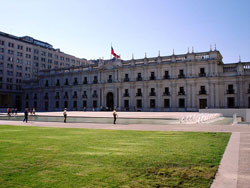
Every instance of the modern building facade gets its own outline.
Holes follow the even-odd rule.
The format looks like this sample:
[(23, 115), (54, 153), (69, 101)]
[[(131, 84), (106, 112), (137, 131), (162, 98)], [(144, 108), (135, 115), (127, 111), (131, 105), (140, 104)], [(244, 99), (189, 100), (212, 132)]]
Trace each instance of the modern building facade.
[(40, 70), (64, 67), (77, 66), (82, 65), (86, 63), (86, 59), (81, 59), (64, 53), (59, 50), (61, 49), (54, 49), (52, 45), (48, 43), (38, 40), (28, 36), (23, 37), (19, 37), (11, 35), (6, 33), (0, 32), (0, 107), (16, 107), (21, 108), (22, 106), (21, 99), (22, 101), (23, 88), (23, 81), (26, 80), (38, 79), (38, 73)]
[(206, 52), (181, 54), (181, 55), (160, 56), (151, 58), (133, 59), (125, 61), (121, 60), (99, 60), (86, 63), (88, 64), (73, 67), (63, 68), (56, 68), (49, 70), (41, 70), (38, 76), (38, 79), (28, 83), (25, 88), (25, 92), (23, 100), (26, 107), (34, 107), (38, 110), (45, 111), (58, 111), (67, 108), (70, 110), (96, 110), (117, 108), (118, 110), (131, 111), (196, 111), (201, 108), (250, 108), (250, 62), (242, 62), (227, 64), (223, 63), (221, 54), (217, 49)]

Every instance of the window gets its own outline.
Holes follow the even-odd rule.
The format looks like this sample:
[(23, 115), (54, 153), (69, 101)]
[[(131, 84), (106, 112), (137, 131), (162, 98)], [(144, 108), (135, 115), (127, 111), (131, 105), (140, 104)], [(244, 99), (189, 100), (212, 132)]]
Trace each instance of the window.
[(94, 82), (94, 84), (98, 83), (98, 81), (97, 76), (94, 76), (93, 84)]
[(95, 98), (97, 98), (97, 91), (95, 90), (94, 89), (92, 97)]
[(129, 97), (129, 93), (128, 89), (125, 89), (124, 97)]
[(234, 93), (234, 88), (232, 84), (229, 84), (228, 87), (227, 94), (234, 94), (235, 92)]
[(169, 72), (167, 71), (165, 71), (164, 75), (164, 79), (168, 79), (169, 77)]
[(126, 81), (124, 82), (129, 81), (129, 75), (127, 74), (125, 74), (125, 75), (124, 81)]
[(83, 94), (82, 98), (83, 96), (83, 98), (87, 98), (87, 91), (84, 91)]
[(97, 101), (95, 99), (93, 102), (93, 107), (94, 109), (97, 108)]
[(0, 45), (4, 45), (4, 41), (2, 40), (0, 40)]
[(73, 98), (77, 98), (77, 91), (74, 91)]
[(77, 108), (77, 101), (74, 101), (73, 104), (73, 108)]
[(12, 50), (8, 50), (8, 54), (9, 54), (13, 55), (14, 53), (14, 51)]
[(200, 109), (205, 109), (207, 106), (207, 99), (199, 99)]
[(139, 99), (136, 101), (137, 107), (138, 108), (142, 108), (142, 101), (143, 100)]
[(21, 52), (17, 52), (17, 56), (22, 57), (23, 55), (23, 53)]
[(68, 79), (66, 77), (65, 82), (64, 86), (65, 85), (68, 85)]
[(170, 100), (168, 99), (164, 99), (164, 108), (169, 108), (170, 106)]
[(150, 108), (155, 108), (155, 99), (150, 99)]
[(59, 108), (59, 101), (56, 101), (56, 103), (55, 107), (58, 108)]
[(26, 51), (29, 52), (31, 52), (31, 48), (30, 47), (26, 47)]
[(85, 99), (83, 102), (83, 108), (87, 108), (87, 101)]
[(137, 91), (136, 96), (142, 96), (141, 88), (138, 88)]
[(200, 86), (200, 90), (199, 93), (200, 95), (205, 94), (206, 94), (206, 91), (205, 86)]
[(109, 75), (108, 82), (111, 83), (112, 81), (112, 75)]
[(12, 57), (8, 57), (8, 61), (13, 62), (14, 58)]
[(64, 101), (64, 108), (68, 108), (68, 101)]
[(178, 78), (184, 78), (185, 77), (184, 72), (184, 71), (185, 70), (181, 69), (180, 68)]
[(87, 84), (88, 83), (87, 78), (88, 77), (84, 77), (84, 81), (83, 84)]
[(153, 96), (157, 95), (156, 94), (155, 91), (155, 88), (151, 88), (150, 94), (148, 95)]
[(234, 108), (235, 106), (235, 98), (233, 97), (228, 97), (227, 100), (227, 104), (228, 108)]
[(179, 90), (178, 95), (185, 95), (184, 87), (180, 87)]
[(60, 86), (60, 81), (61, 80), (57, 79), (56, 86)]
[(10, 47), (14, 48), (14, 43), (9, 42), (8, 45), (8, 47)]
[(76, 76), (74, 79), (74, 83), (72, 84), (77, 85), (78, 84), (78, 80)]
[(200, 68), (200, 71), (199, 76), (201, 77), (205, 77), (206, 76), (205, 69), (206, 68)]
[(41, 54), (42, 56), (46, 56), (46, 52), (44, 51), (42, 51)]
[(129, 100), (124, 100), (124, 107), (126, 111), (129, 111)]
[(34, 49), (34, 54), (39, 54), (39, 50), (38, 49)]
[(181, 99), (183, 98), (179, 99), (179, 108), (185, 108), (185, 99)]
[(141, 81), (142, 79), (141, 73), (138, 73), (137, 77), (137, 81)]
[(166, 96), (170, 95), (169, 91), (169, 87), (165, 87), (165, 89), (163, 95)]
[(23, 50), (23, 46), (22, 45), (18, 45), (17, 48), (17, 49), (22, 50)]
[(150, 80), (155, 80), (155, 72), (151, 72)]

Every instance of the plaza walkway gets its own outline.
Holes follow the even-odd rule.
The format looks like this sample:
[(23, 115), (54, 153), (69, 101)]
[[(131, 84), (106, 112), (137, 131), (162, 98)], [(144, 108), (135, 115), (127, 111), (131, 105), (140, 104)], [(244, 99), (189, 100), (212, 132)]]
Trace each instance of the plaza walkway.
[[(74, 123), (52, 122), (37, 122), (33, 121), (26, 123), (21, 122), (23, 121), (10, 121), (0, 120), (0, 125), (7, 125), (30, 126), (53, 127), (76, 128), (101, 129), (124, 130), (133, 130), (156, 131), (177, 131), (200, 132), (231, 132), (232, 135), (222, 159), (218, 172), (214, 181), (211, 188), (250, 188), (250, 128), (247, 124), (227, 125), (205, 124), (193, 124), (195, 125), (187, 124), (162, 125), (152, 124), (128, 124), (130, 125), (118, 124), (115, 125), (111, 124), (89, 123)], [(132, 118), (174, 118), (178, 119), (184, 115), (187, 115), (187, 113), (181, 113), (149, 112), (118, 112), (119, 117)], [(112, 117), (112, 112), (68, 112), (68, 116), (100, 117)], [(52, 113), (37, 113), (39, 115), (62, 116), (62, 112), (54, 112)]]

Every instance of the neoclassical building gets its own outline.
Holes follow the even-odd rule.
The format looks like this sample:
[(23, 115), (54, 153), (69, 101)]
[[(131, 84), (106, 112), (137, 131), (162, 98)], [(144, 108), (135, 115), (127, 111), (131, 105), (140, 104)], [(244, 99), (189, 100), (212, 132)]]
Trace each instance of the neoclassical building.
[(25, 87), (23, 100), (26, 107), (34, 107), (38, 110), (45, 111), (58, 111), (66, 108), (69, 110), (88, 110), (105, 108), (110, 109), (114, 108), (124, 111), (196, 111), (202, 108), (250, 108), (250, 62), (241, 62), (229, 64), (224, 64), (222, 60), (222, 54), (217, 50), (211, 50), (207, 52), (181, 54), (181, 55), (160, 56), (151, 58), (133, 59), (124, 61), (119, 59), (89, 61), (87, 64), (83, 65), (66, 68), (57, 68), (39, 71), (38, 79), (28, 82)]

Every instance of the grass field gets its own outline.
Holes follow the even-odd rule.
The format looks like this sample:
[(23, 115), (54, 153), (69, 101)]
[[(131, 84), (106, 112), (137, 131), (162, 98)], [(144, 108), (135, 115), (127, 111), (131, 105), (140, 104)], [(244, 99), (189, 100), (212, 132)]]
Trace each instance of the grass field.
[(0, 188), (26, 188), (31, 187), (44, 188), (102, 188), (106, 187), (111, 188), (124, 188), (171, 187), (196, 187), (198, 188), (209, 187), (217, 170), (220, 161), (230, 136), (228, 133), (205, 133), (171, 132), (134, 131), (99, 130), (85, 129), (54, 128), (18, 126), (0, 126)]

